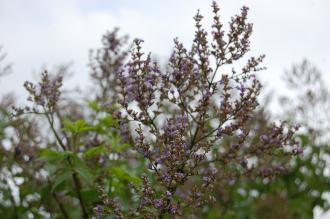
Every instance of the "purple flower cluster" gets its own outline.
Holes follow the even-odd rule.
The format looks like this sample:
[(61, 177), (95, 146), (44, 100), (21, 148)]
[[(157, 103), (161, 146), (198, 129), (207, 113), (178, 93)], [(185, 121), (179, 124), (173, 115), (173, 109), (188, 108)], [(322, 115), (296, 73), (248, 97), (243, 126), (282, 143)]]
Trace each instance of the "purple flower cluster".
[[(257, 98), (261, 90), (261, 86), (254, 73), (264, 68), (259, 66), (263, 60), (264, 56), (249, 58), (241, 70), (233, 69), (231, 73), (223, 74), (220, 69), (225, 65), (231, 65), (244, 56), (250, 49), (250, 38), (252, 31), (252, 24), (247, 22), (248, 7), (243, 7), (240, 15), (234, 16), (229, 24), (229, 31), (225, 33), (222, 22), (218, 13), (220, 9), (215, 1), (212, 5), (214, 16), (212, 30), (212, 39), (211, 43), (202, 24), (203, 16), (198, 12), (194, 18), (196, 29), (192, 47), (189, 51), (178, 39), (174, 40), (174, 50), (170, 58), (166, 69), (161, 70), (156, 62), (152, 60), (150, 54), (146, 55), (142, 52), (142, 46), (143, 40), (136, 39), (131, 53), (131, 57), (128, 63), (122, 67), (118, 82), (120, 88), (117, 93), (118, 103), (123, 109), (120, 119), (126, 122), (119, 126), (128, 134), (129, 127), (122, 125), (127, 124), (137, 127), (132, 134), (132, 144), (136, 152), (143, 155), (149, 170), (157, 182), (155, 186), (150, 185), (148, 176), (143, 176), (143, 184), (135, 190), (140, 197), (139, 206), (137, 210), (141, 215), (161, 218), (166, 214), (181, 215), (185, 207), (200, 207), (215, 200), (213, 193), (215, 185), (222, 187), (231, 186), (240, 178), (253, 176), (267, 178), (286, 171), (285, 165), (264, 161), (265, 156), (274, 156), (280, 153), (287, 155), (298, 154), (301, 150), (293, 139), (293, 135), (298, 127), (292, 127), (285, 124), (270, 125), (256, 136), (255, 127), (251, 126), (255, 111), (259, 104)], [(251, 163), (249, 158), (255, 158), (257, 162)], [(291, 151), (286, 150), (291, 147)]]

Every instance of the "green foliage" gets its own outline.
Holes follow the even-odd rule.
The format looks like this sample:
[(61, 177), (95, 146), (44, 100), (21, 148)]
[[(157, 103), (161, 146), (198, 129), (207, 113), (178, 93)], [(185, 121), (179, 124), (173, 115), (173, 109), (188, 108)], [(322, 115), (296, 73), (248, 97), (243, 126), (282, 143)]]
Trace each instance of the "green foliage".
[(72, 122), (68, 120), (64, 120), (63, 122), (64, 126), (65, 126), (64, 131), (66, 131), (70, 132), (75, 135), (78, 134), (85, 132), (92, 131), (95, 129), (94, 127), (90, 125), (84, 120), (78, 120), (74, 122)]
[(91, 158), (98, 155), (103, 154), (108, 152), (108, 149), (103, 145), (99, 145), (101, 146), (96, 146), (91, 148), (84, 152), (84, 156), (87, 158)]

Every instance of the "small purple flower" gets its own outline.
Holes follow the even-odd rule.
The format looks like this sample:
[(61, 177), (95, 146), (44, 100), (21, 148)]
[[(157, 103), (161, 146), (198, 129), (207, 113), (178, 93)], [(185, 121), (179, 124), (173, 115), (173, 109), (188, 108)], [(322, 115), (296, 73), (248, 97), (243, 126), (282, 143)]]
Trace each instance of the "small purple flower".
[(300, 124), (296, 124), (293, 126), (296, 131), (302, 126)]
[(150, 161), (148, 164), (148, 169), (153, 170), (154, 169), (152, 163)]
[(260, 138), (260, 140), (264, 142), (268, 142), (269, 141), (269, 137), (266, 135), (261, 135)]
[(205, 183), (210, 183), (211, 181), (211, 177), (205, 176), (204, 175), (203, 180)]
[(211, 174), (215, 175), (218, 171), (216, 168), (211, 167), (210, 170)]
[(98, 212), (102, 212), (103, 210), (103, 206), (101, 205), (97, 205), (97, 210)]
[(170, 212), (173, 216), (174, 215), (177, 213), (178, 209), (178, 207), (173, 205), (171, 205), (170, 208)]
[(293, 153), (297, 155), (302, 154), (303, 154), (303, 148), (299, 146), (297, 147), (293, 150)]
[(238, 144), (233, 144), (232, 146), (232, 150), (238, 150), (239, 146)]
[(147, 76), (145, 79), (147, 83), (149, 86), (153, 86), (154, 82), (153, 78), (151, 76)]
[(163, 174), (162, 179), (162, 181), (166, 184), (170, 183), (172, 181), (171, 177), (168, 173), (164, 173), (166, 174)]
[(97, 205), (95, 211), (96, 209), (96, 213), (98, 217), (96, 218), (101, 219), (103, 215), (103, 206), (101, 205)]
[(234, 60), (238, 60), (241, 56), (238, 54), (234, 54), (233, 57)]
[(286, 170), (284, 166), (282, 165), (278, 165), (277, 167), (276, 165), (276, 170), (280, 172), (284, 172)]
[(244, 17), (246, 17), (249, 9), (247, 6), (243, 6), (241, 10), (242, 11), (241, 15)]
[(217, 131), (217, 134), (216, 134), (219, 139), (222, 135), (223, 133), (223, 131), (220, 127)]
[(175, 173), (175, 177), (179, 179), (177, 180), (182, 180), (180, 179), (184, 178), (184, 174), (182, 173)]
[(246, 168), (248, 163), (247, 160), (243, 159), (240, 163), (243, 168)]
[(162, 164), (163, 163), (163, 159), (159, 158), (157, 158), (155, 162), (157, 164)]
[(190, 155), (190, 150), (186, 150), (185, 153), (186, 157), (188, 158)]
[(156, 199), (155, 198), (154, 203), (155, 208), (159, 208), (158, 209), (162, 207), (163, 203), (164, 202), (160, 199)]

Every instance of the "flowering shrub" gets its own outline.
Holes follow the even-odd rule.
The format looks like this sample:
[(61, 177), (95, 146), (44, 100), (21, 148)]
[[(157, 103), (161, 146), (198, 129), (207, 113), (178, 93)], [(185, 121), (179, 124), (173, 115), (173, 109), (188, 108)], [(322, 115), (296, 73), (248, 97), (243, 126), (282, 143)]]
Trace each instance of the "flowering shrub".
[[(263, 69), (260, 65), (264, 56), (248, 59), (247, 64), (239, 70), (233, 69), (231, 73), (221, 72), (224, 65), (232, 65), (249, 51), (249, 38), (252, 32), (252, 24), (247, 22), (248, 8), (242, 7), (241, 14), (233, 17), (229, 25), (229, 32), (225, 34), (219, 15), (219, 6), (214, 1), (212, 5), (214, 17), (210, 42), (201, 24), (202, 17), (199, 12), (194, 18), (196, 25), (195, 36), (191, 50), (186, 49), (178, 39), (174, 39), (175, 47), (165, 70), (161, 70), (158, 64), (142, 51), (143, 40), (135, 39), (129, 62), (112, 72), (116, 90), (116, 100), (119, 105), (116, 115), (124, 132), (123, 141), (132, 144), (132, 149), (144, 157), (149, 170), (142, 178), (142, 185), (130, 185), (135, 194), (130, 208), (120, 208), (120, 202), (105, 196), (103, 207), (97, 207), (96, 215), (113, 214), (120, 218), (130, 217), (161, 218), (167, 215), (180, 215), (191, 214), (216, 199), (213, 194), (215, 181), (219, 187), (229, 186), (244, 178), (253, 179), (257, 177), (270, 178), (287, 170), (285, 159), (284, 164), (278, 159), (275, 163), (273, 157), (289, 157), (303, 152), (292, 136), (298, 128), (283, 124), (272, 124), (256, 136), (256, 132), (248, 124), (253, 117), (253, 112), (258, 106), (257, 97), (262, 87), (253, 73)], [(106, 48), (114, 53), (120, 49), (116, 47)], [(112, 38), (111, 42), (121, 42), (120, 39)], [(102, 62), (101, 67), (107, 64)]]
[[(239, 67), (239, 60), (244, 59), (250, 48), (250, 37), (252, 33), (252, 24), (247, 21), (248, 7), (243, 7), (240, 14), (233, 17), (229, 23), (228, 31), (224, 31), (217, 3), (212, 2), (213, 18), (212, 32), (209, 36), (201, 24), (203, 16), (198, 12), (194, 18), (196, 29), (192, 47), (188, 49), (178, 39), (174, 39), (174, 49), (166, 67), (162, 68), (150, 55), (143, 52), (143, 40), (135, 39), (131, 48), (127, 46), (128, 37), (118, 37), (118, 29), (103, 36), (103, 47), (90, 55), (91, 76), (95, 85), (94, 96), (83, 103), (73, 99), (62, 99), (61, 90), (65, 69), (54, 75), (44, 72), (38, 85), (27, 81), (24, 85), (29, 95), (30, 104), (25, 107), (15, 107), (13, 121), (24, 121), (36, 131), (14, 134), (20, 141), (11, 143), (11, 150), (22, 152), (22, 162), (17, 158), (11, 161), (20, 168), (23, 184), (15, 184), (19, 191), (19, 198), (10, 197), (16, 219), (21, 215), (40, 217), (84, 218), (114, 216), (118, 218), (159, 218), (199, 216), (213, 204), (220, 201), (217, 192), (235, 189), (238, 182), (248, 182), (256, 180), (269, 180), (287, 171), (291, 156), (302, 153), (302, 149), (293, 137), (298, 128), (285, 123), (272, 123), (267, 121), (264, 126), (254, 123), (258, 117), (255, 113), (259, 105), (257, 98), (262, 88), (254, 73), (264, 69), (261, 65), (264, 56), (247, 58), (245, 65)], [(35, 190), (31, 198), (25, 198), (23, 191), (32, 185)], [(19, 126), (12, 126), (15, 131)]]

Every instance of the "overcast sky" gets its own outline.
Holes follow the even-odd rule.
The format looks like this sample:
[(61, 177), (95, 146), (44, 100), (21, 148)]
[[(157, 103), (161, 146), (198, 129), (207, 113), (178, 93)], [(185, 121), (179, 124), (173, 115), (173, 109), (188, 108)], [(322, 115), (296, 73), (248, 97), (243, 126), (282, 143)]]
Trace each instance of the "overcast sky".
[[(22, 86), (25, 80), (31, 80), (33, 73), (39, 73), (43, 65), (50, 67), (60, 64), (73, 62), (72, 70), (76, 75), (70, 82), (78, 84), (83, 88), (88, 84), (88, 50), (99, 47), (102, 34), (116, 27), (120, 27), (123, 34), (127, 33), (133, 38), (137, 37), (145, 39), (145, 51), (151, 51), (161, 59), (168, 57), (173, 46), (172, 39), (176, 36), (188, 46), (194, 34), (194, 25), (192, 18), (199, 7), (206, 18), (205, 23), (210, 25), (211, 17), (211, 1), (205, 0), (84, 0), (0, 0), (0, 43), (8, 54), (7, 61), (13, 64), (13, 74), (0, 80), (0, 92), (15, 91), (20, 95), (24, 93)], [(330, 49), (330, 0), (225, 0), (220, 2), (221, 15), (226, 24), (232, 15), (238, 13), (243, 4), (250, 7), (250, 21), (254, 23), (254, 30), (251, 47), (251, 54), (266, 54), (265, 66), (269, 69), (260, 74), (263, 80), (274, 88), (280, 87), (279, 79), (285, 68), (289, 68), (292, 63), (301, 61), (305, 56), (319, 67), (323, 73), (328, 74), (330, 63), (329, 53)]]
[[(177, 36), (189, 47), (194, 31), (194, 25), (192, 18), (199, 7), (206, 18), (204, 23), (210, 26), (211, 16), (211, 1), (205, 0), (141, 0), (137, 1), (119, 0), (30, 0), (0, 0), (0, 43), (8, 54), (7, 61), (13, 63), (13, 74), (4, 78), (0, 82), (0, 92), (15, 90), (20, 93), (24, 90), (20, 87), (27, 79), (31, 80), (33, 73), (39, 73), (43, 66), (52, 67), (59, 64), (73, 62), (72, 71), (76, 74), (71, 83), (79, 83), (83, 88), (88, 82), (88, 50), (99, 47), (102, 34), (116, 26), (121, 28), (121, 32), (129, 34), (132, 38), (139, 37), (145, 39), (145, 50), (152, 52), (160, 58), (165, 59), (170, 53), (173, 43), (172, 39)], [(266, 54), (265, 64), (269, 70), (261, 73), (263, 81), (275, 87), (279, 87), (279, 75), (294, 62), (298, 62), (304, 57), (308, 58), (320, 68), (326, 74), (330, 63), (329, 56), (330, 46), (329, 42), (330, 36), (330, 0), (226, 0), (220, 2), (222, 19), (227, 23), (231, 16), (239, 12), (243, 4), (250, 7), (250, 21), (254, 23), (254, 31), (252, 39), (251, 55)]]

